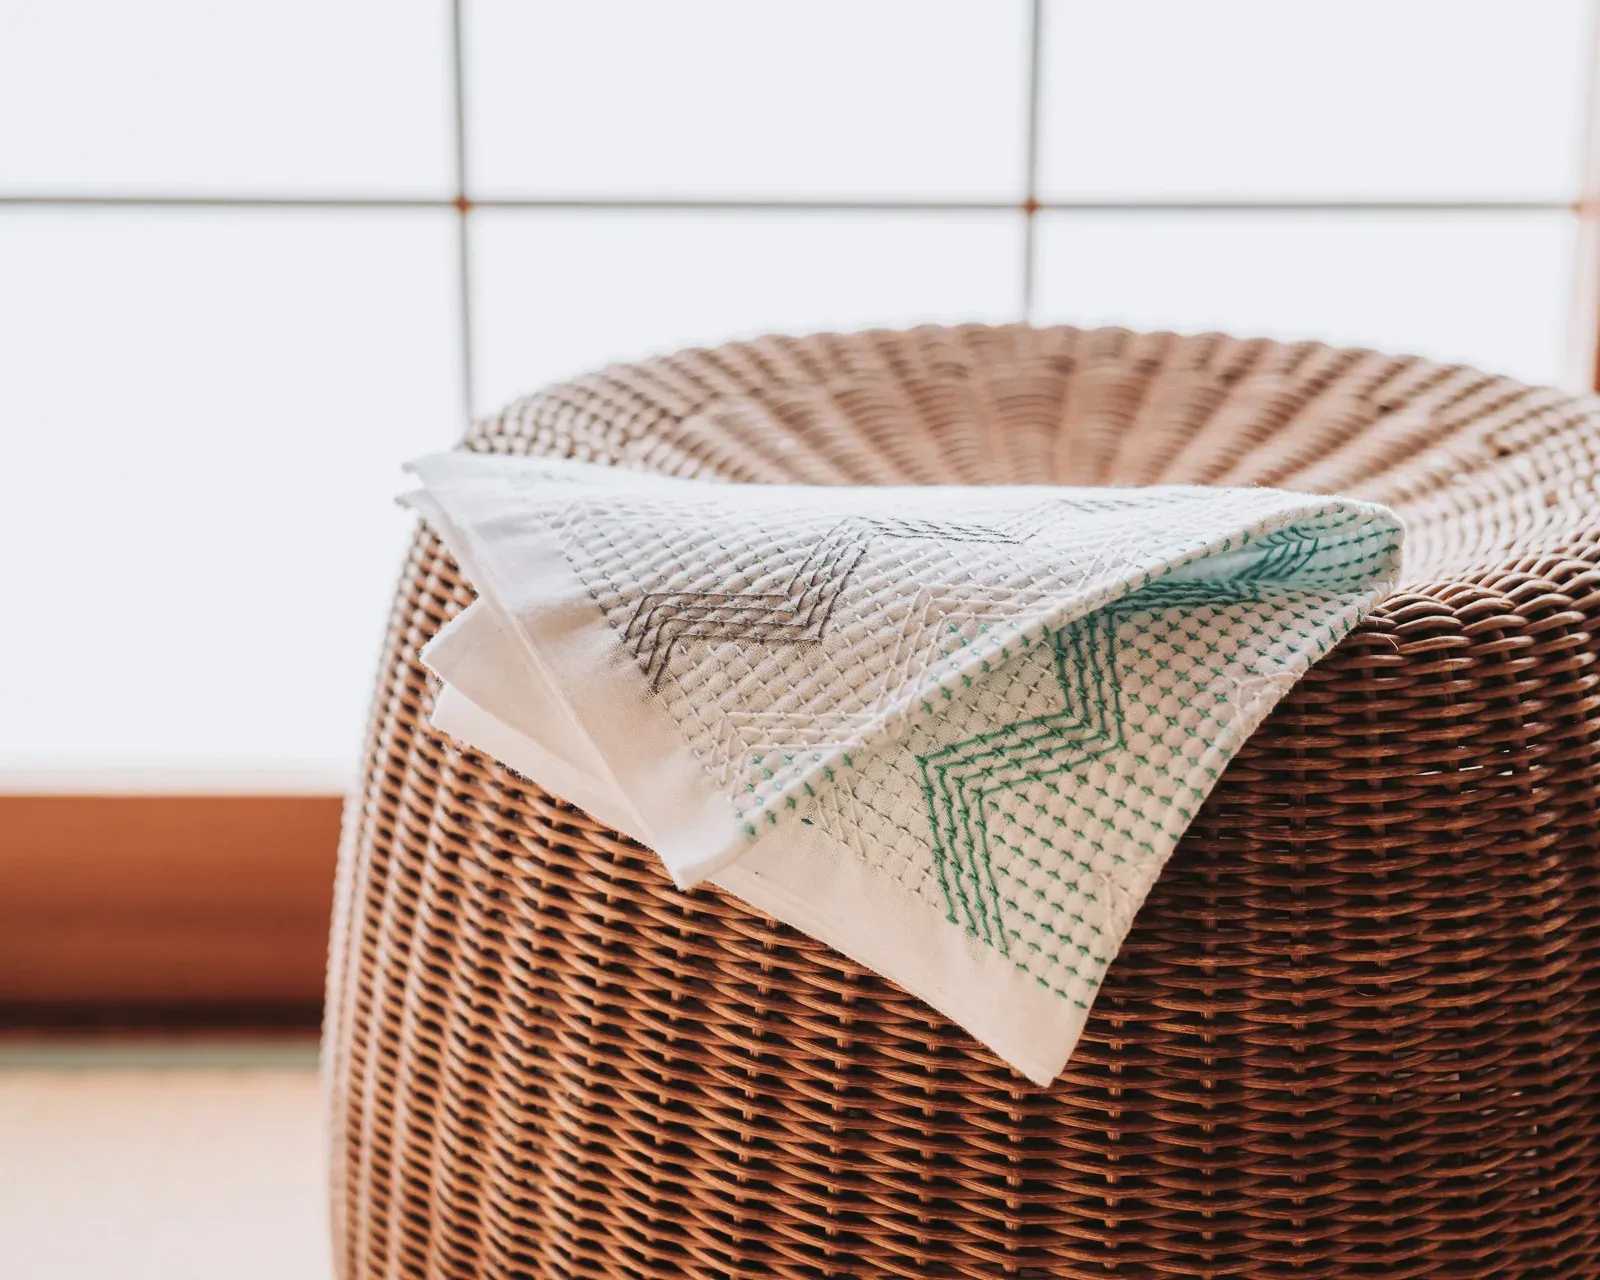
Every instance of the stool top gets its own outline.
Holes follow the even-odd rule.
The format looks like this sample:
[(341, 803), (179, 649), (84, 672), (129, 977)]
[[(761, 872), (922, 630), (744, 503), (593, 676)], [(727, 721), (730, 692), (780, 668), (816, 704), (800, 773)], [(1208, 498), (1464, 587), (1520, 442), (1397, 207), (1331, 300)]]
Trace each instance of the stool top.
[(466, 448), (584, 458), (643, 470), (754, 483), (884, 484), (993, 483), (1262, 485), (1363, 498), (1392, 506), (1408, 523), (1407, 584), (1472, 580), (1527, 555), (1583, 554), (1600, 540), (1590, 522), (1600, 450), (1600, 401), (1455, 365), (1322, 344), (1102, 328), (967, 325), (796, 337), (770, 336), (613, 366), (541, 391), (473, 424)]

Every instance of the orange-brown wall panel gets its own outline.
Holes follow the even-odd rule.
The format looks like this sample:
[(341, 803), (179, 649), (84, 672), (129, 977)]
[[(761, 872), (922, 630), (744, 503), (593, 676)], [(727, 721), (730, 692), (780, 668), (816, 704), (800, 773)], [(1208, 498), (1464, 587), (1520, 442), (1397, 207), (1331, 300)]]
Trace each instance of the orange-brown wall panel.
[(0, 795), (0, 1004), (214, 1003), (292, 1004), (321, 998), (341, 802), (330, 796), (166, 796)]

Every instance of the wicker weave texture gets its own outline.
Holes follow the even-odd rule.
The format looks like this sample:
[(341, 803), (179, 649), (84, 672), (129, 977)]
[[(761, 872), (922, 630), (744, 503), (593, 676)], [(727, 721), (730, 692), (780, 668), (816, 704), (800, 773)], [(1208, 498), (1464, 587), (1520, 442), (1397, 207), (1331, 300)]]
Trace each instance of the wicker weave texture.
[(611, 369), (524, 400), (472, 428), (468, 448), (579, 457), (664, 472), (750, 482), (1265, 483), (1389, 502), (1410, 525), (1405, 586), (1294, 690), (1229, 768), (1157, 884), (1109, 974), (1076, 1057), (1053, 1088), (1031, 1087), (958, 1029), (883, 979), (716, 891), (677, 892), (647, 852), (425, 727), (432, 694), (416, 652), (472, 595), (434, 538), (418, 535), (398, 592), (371, 725), (364, 784), (348, 815), (336, 910), (325, 1056), (332, 1094), (335, 1247), (343, 1277), (1232, 1277), (1306, 1280), (1600, 1277), (1600, 579), (1600, 405), (1459, 368), (1325, 346), (1107, 330), (973, 326), (762, 340)]

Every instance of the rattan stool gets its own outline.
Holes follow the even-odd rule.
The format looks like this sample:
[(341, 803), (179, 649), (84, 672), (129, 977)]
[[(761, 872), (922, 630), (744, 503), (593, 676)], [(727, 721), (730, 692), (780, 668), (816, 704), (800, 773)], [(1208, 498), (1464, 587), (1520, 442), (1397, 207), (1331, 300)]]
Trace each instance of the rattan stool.
[(1077, 1054), (1056, 1086), (1036, 1089), (918, 1001), (846, 959), (714, 891), (677, 892), (652, 857), (512, 773), (431, 734), (420, 646), (472, 597), (435, 539), (419, 534), (399, 588), (370, 731), (363, 785), (349, 811), (336, 910), (325, 1055), (332, 1094), (335, 1249), (346, 1280), (382, 1277), (1279, 1277), (1296, 1280), (1600, 1276), (1600, 695), (1595, 678), (1600, 618), (1600, 403), (1412, 358), (1227, 337), (976, 326), (760, 340), (609, 369), (522, 401), (471, 428), (466, 448), (582, 457), (637, 468), (750, 482), (1259, 483), (1378, 499), (1410, 524), (1405, 587), (1299, 685), (1229, 768), (1156, 886), (1106, 981)]

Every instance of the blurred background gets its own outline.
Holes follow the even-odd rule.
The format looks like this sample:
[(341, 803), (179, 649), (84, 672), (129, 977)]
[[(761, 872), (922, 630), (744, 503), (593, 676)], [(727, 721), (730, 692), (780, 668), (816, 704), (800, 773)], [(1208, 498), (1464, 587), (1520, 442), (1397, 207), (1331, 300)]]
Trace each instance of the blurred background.
[(470, 415), (591, 365), (761, 332), (974, 320), (1168, 327), (1373, 345), (1583, 389), (1594, 387), (1600, 284), (1594, 0), (809, 0), (803, 4), (694, 0), (284, 0), (268, 6), (206, 0), (0, 0), (0, 781), (0, 1275), (166, 1274), (324, 1275), (313, 1062), (339, 796), (355, 774), (371, 677), (410, 519), (392, 506), (402, 460), (453, 444)]

